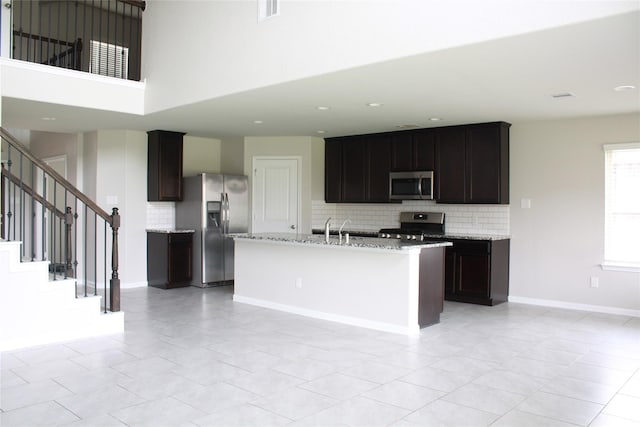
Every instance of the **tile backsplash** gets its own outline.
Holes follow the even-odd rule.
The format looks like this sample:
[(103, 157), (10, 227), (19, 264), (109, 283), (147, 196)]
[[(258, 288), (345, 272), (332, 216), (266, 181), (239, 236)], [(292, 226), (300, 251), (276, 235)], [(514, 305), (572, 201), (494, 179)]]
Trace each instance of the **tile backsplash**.
[[(437, 204), (431, 201), (405, 201), (400, 204), (338, 204), (326, 203), (322, 200), (314, 200), (312, 204), (312, 229), (323, 229), (326, 218), (331, 217), (332, 228), (338, 228), (346, 218), (352, 221), (345, 227), (350, 230), (377, 231), (381, 228), (395, 228), (399, 226), (400, 211), (419, 211), (444, 212), (446, 232), (454, 234), (497, 235), (510, 235), (509, 205), (457, 205)], [(147, 220), (146, 229), (166, 229), (175, 227), (175, 202), (147, 202)]]
[(348, 218), (351, 222), (346, 225), (346, 229), (366, 231), (377, 231), (381, 228), (398, 228), (400, 212), (407, 211), (445, 212), (445, 232), (453, 234), (493, 235), (510, 235), (510, 222), (509, 205), (459, 205), (437, 204), (432, 201), (404, 201), (398, 204), (338, 204), (326, 203), (321, 200), (314, 200), (312, 204), (312, 229), (323, 229), (326, 218), (331, 217), (332, 228), (338, 227)]
[(147, 214), (146, 229), (170, 229), (175, 227), (175, 202), (147, 202)]

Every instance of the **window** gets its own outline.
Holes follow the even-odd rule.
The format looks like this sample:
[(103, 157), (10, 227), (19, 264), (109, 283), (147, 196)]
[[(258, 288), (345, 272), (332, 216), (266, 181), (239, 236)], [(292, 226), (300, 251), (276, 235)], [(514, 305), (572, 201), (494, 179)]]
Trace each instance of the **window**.
[(273, 16), (277, 16), (279, 13), (279, 0), (258, 0), (258, 20), (260, 21), (264, 20)]
[(640, 267), (640, 143), (630, 143), (626, 144), (608, 144), (604, 145), (605, 155), (605, 250), (603, 267), (628, 268), (634, 271)]
[(96, 74), (112, 77), (127, 79), (128, 75), (128, 48), (99, 41), (91, 40), (90, 47), (90, 63), (89, 72)]

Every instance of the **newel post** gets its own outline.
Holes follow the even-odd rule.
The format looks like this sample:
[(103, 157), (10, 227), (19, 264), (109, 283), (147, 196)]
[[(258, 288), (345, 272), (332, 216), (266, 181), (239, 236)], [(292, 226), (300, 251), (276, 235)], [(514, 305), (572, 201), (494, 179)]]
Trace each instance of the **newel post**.
[(73, 266), (73, 252), (74, 248), (72, 246), (72, 226), (74, 221), (73, 218), (72, 208), (67, 205), (64, 216), (65, 230), (65, 256), (66, 260), (65, 277), (74, 277)]
[(111, 217), (112, 237), (112, 277), (110, 281), (110, 303), (111, 301), (110, 311), (115, 312), (120, 311), (120, 281), (118, 273), (118, 232), (120, 225), (120, 216), (118, 212), (118, 208), (113, 208)]

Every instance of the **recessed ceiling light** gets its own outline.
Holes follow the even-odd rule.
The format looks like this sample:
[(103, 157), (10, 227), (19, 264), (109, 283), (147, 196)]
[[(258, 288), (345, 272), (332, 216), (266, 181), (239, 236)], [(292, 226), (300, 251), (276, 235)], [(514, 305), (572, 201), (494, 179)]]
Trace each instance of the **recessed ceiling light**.
[(441, 121), (442, 119), (438, 117), (431, 117), (427, 120), (432, 121)]
[(264, 122), (261, 120), (254, 120), (253, 123), (256, 124), (261, 124)]
[(323, 134), (327, 132), (323, 130), (317, 130), (316, 132), (319, 134)]
[(316, 106), (317, 110), (325, 111), (330, 109), (330, 107), (326, 106)]
[(57, 119), (54, 117), (42, 117), (41, 119), (45, 121), (54, 121)]
[(367, 103), (366, 105), (370, 107), (379, 107), (383, 105), (382, 103), (373, 102), (371, 103)]
[(622, 85), (614, 88), (614, 91), (620, 92), (633, 90), (637, 88), (636, 87), (632, 85)]
[(557, 93), (550, 95), (554, 98), (566, 98), (575, 97), (575, 94), (574, 94), (570, 92), (559, 92), (561, 93)]

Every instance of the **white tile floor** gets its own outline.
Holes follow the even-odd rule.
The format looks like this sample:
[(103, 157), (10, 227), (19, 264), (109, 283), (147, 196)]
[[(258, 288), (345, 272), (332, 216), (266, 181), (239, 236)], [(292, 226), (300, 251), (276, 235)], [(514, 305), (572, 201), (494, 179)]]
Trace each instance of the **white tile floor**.
[(419, 337), (406, 337), (297, 316), (232, 302), (232, 287), (204, 289), (186, 288), (165, 291), (153, 288), (123, 290), (122, 301), (127, 331), (122, 335), (63, 343), (1, 354), (0, 426), (66, 425), (85, 426), (251, 426), (286, 425), (303, 426), (487, 426), (640, 426), (640, 319), (507, 303), (493, 308), (447, 302), (440, 324), (423, 330)]

